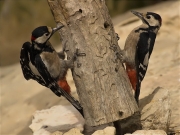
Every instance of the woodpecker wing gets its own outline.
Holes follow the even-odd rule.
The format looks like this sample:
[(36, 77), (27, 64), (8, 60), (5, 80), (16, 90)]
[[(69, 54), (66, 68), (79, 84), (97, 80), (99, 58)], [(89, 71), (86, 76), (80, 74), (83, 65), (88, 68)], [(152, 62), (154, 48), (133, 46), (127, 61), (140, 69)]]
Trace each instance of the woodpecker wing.
[(20, 56), (20, 63), (23, 74), (25, 79), (27, 80), (31, 79), (35, 80), (42, 85), (45, 86), (45, 84), (42, 78), (41, 77), (34, 74), (29, 66), (30, 61), (29, 56), (30, 55), (29, 51), (31, 47), (31, 43), (29, 42), (25, 42), (22, 47), (21, 49)]
[(35, 58), (35, 66), (40, 74), (44, 80), (46, 84), (46, 87), (50, 88), (57, 96), (61, 96), (61, 92), (59, 90), (58, 92), (57, 86), (57, 82), (56, 84), (55, 78), (54, 80), (48, 71), (45, 64), (44, 63), (40, 55), (37, 55)]
[(41, 59), (41, 55), (37, 55), (35, 59), (35, 65), (37, 69), (45, 81), (47, 86), (58, 96), (62, 96), (61, 95), (65, 97), (83, 116), (83, 110), (79, 102), (70, 95), (67, 93), (61, 88), (59, 86), (57, 83), (57, 81), (52, 77), (47, 68), (42, 58)]
[(22, 47), (21, 49), (20, 56), (20, 62), (22, 71), (25, 78), (27, 80), (31, 79), (31, 75), (32, 77), (33, 75), (29, 66), (28, 67), (29, 63), (28, 50), (29, 50), (31, 45), (30, 42), (25, 42)]
[(137, 67), (139, 75), (138, 74), (139, 78), (140, 83), (143, 80), (146, 73), (148, 67), (149, 59), (153, 49), (156, 36), (156, 34), (152, 32), (149, 32), (148, 30), (143, 32), (140, 35), (140, 36), (137, 46), (137, 66), (139, 67)]

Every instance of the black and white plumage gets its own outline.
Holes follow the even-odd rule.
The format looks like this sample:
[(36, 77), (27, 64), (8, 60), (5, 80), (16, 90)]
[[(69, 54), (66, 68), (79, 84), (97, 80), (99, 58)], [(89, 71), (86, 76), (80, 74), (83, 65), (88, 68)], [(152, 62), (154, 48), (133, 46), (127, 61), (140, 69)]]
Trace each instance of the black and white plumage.
[(161, 16), (153, 12), (141, 13), (135, 11), (131, 11), (131, 12), (142, 20), (142, 24), (131, 31), (126, 40), (124, 50), (123, 50), (120, 52), (121, 56), (120, 60), (124, 62), (126, 66), (126, 70), (133, 88), (135, 91), (135, 98), (138, 103), (139, 98), (141, 83), (144, 78), (145, 75), (148, 67), (149, 59), (153, 50), (157, 33), (161, 26), (162, 21)]
[(40, 84), (51, 89), (57, 96), (63, 96), (80, 112), (83, 116), (83, 111), (81, 106), (77, 100), (76, 100), (69, 94), (60, 87), (59, 86), (57, 82), (58, 80), (63, 78), (66, 74), (68, 68), (73, 68), (73, 64), (75, 56), (70, 60), (64, 60), (64, 51), (58, 54), (52, 46), (49, 41), (48, 41), (53, 34), (57, 31), (63, 27), (64, 26), (56, 27), (58, 28), (53, 28), (45, 26), (40, 26), (33, 31), (32, 34), (31, 38), (32, 44), (29, 42), (25, 42), (22, 47), (20, 54), (20, 62), (23, 74), (25, 79), (27, 80), (32, 79), (36, 81)]

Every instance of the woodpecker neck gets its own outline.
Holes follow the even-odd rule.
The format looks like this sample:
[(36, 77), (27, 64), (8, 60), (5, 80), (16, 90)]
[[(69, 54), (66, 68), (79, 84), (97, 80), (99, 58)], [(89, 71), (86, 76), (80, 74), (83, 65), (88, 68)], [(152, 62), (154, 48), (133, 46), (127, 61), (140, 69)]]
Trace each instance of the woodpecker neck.
[(143, 25), (146, 25), (149, 29), (149, 30), (154, 32), (159, 30), (159, 26), (152, 26), (145, 20), (142, 21), (144, 22)]
[(158, 26), (151, 26), (144, 24), (140, 25), (139, 27), (137, 27), (135, 32), (139, 32), (140, 30), (143, 31), (152, 32), (156, 34), (158, 32), (159, 28)]
[(142, 20), (143, 24), (148, 25), (146, 26), (150, 27), (150, 24), (144, 19)]
[(149, 31), (156, 33), (158, 32), (159, 28), (158, 26), (150, 26), (149, 29)]
[(33, 51), (34, 50), (35, 50), (39, 52), (42, 52), (45, 47), (46, 47), (46, 43), (42, 44), (39, 44), (35, 42), (32, 42)]
[(135, 32), (137, 33), (144, 32), (142, 31), (148, 32), (149, 30), (149, 29), (148, 25), (144, 24), (141, 25), (135, 28)]

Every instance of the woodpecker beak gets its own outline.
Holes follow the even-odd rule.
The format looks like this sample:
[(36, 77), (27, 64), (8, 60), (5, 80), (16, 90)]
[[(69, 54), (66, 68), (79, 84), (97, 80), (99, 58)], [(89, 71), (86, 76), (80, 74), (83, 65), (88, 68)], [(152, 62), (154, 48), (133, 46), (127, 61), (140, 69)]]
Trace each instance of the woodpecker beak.
[(143, 14), (136, 11), (131, 11), (131, 12), (142, 20), (143, 20)]
[(57, 31), (64, 27), (64, 25), (59, 26), (54, 28), (52, 28), (52, 34), (50, 35), (52, 35)]
[(132, 13), (141, 19), (143, 23), (148, 24), (146, 25), (150, 26), (148, 22), (144, 19), (144, 14), (142, 13), (140, 13), (136, 11), (131, 11)]
[(49, 27), (47, 27), (51, 29), (48, 31), (52, 31), (50, 35), (46, 41), (48, 41), (54, 33), (58, 31), (59, 30), (65, 26), (63, 25), (53, 28)]
[(53, 34), (65, 26), (63, 25), (59, 26), (54, 28), (52, 28), (52, 30), (51, 34), (47, 40), (49, 40)]

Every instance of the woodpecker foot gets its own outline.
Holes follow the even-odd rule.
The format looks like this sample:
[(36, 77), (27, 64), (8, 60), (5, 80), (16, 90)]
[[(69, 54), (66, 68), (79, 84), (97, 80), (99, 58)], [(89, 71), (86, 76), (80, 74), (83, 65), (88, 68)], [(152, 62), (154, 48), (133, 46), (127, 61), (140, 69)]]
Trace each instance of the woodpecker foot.
[(118, 34), (116, 33), (115, 32), (117, 40), (117, 41), (121, 39), (120, 38)]
[(111, 44), (109, 48), (115, 52), (117, 51), (117, 45), (113, 44), (112, 46)]
[(82, 56), (86, 56), (86, 53), (80, 53), (79, 50), (81, 49), (76, 48), (76, 51), (74, 57), (75, 55), (74, 59), (75, 58), (76, 61), (77, 59), (77, 66), (78, 68), (81, 67), (82, 63), (80, 63), (78, 59), (77, 58), (77, 57)]
[(76, 48), (76, 50), (75, 55), (78, 56), (86, 56), (86, 54), (84, 53), (80, 53), (79, 50), (81, 49)]
[(126, 58), (125, 59), (125, 54), (124, 50), (120, 50), (117, 54), (117, 56), (121, 62), (122, 63), (124, 63)]
[(66, 50), (66, 45), (67, 44), (63, 45), (62, 51), (58, 52), (59, 59), (60, 58), (64, 60), (65, 58), (65, 52), (70, 50)]

